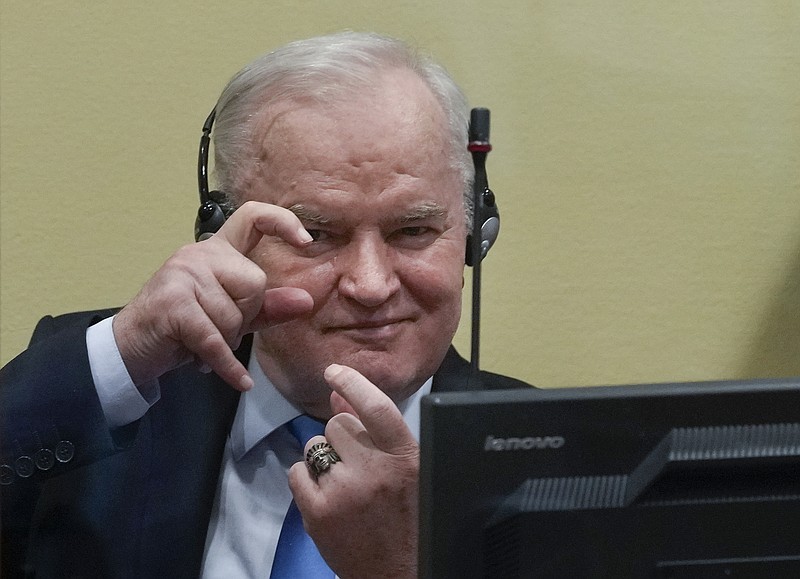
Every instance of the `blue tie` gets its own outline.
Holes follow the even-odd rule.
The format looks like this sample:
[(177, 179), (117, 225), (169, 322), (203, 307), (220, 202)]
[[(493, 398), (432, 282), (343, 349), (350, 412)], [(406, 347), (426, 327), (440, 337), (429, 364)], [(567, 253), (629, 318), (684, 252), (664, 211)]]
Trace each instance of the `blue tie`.
[[(326, 564), (313, 541), (304, 529), (301, 515), (294, 500), (292, 500), (281, 530), (270, 577), (274, 579), (334, 579), (334, 573)], [(303, 447), (314, 436), (324, 434), (324, 424), (306, 415), (301, 415), (288, 423), (287, 427)]]

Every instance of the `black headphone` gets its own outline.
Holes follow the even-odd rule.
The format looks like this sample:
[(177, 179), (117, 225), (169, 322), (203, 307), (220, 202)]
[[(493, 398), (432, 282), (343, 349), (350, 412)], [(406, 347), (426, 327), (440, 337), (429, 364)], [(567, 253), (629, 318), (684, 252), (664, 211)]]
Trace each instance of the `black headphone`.
[[(472, 155), (475, 168), (474, 192), (473, 231), (467, 237), (465, 256), (466, 265), (472, 266), (484, 258), (495, 241), (499, 232), (499, 213), (493, 192), (489, 189), (485, 166), (485, 159), (491, 148), (489, 141), (489, 109), (477, 108), (471, 111), (468, 148)], [(216, 114), (216, 108), (211, 111), (203, 125), (198, 157), (198, 183), (200, 203), (195, 224), (195, 241), (201, 241), (210, 237), (220, 229), (233, 210), (224, 192), (217, 190), (209, 191), (208, 176), (208, 163), (210, 143), (210, 135)], [(474, 242), (476, 235), (480, 242), (478, 248)], [(480, 256), (476, 261), (475, 254)]]
[(224, 192), (217, 190), (209, 191), (208, 176), (208, 162), (211, 130), (215, 119), (216, 109), (215, 107), (208, 116), (203, 125), (198, 157), (198, 181), (200, 204), (195, 222), (195, 241), (202, 241), (210, 237), (219, 230), (233, 211)]

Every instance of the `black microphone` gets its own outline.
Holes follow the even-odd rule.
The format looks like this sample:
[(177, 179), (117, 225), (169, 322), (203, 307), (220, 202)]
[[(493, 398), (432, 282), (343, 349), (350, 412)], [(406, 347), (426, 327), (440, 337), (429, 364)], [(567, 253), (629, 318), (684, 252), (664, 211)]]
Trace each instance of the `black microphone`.
[(499, 233), (499, 215), (494, 194), (489, 187), (486, 169), (486, 159), (488, 154), (492, 149), (489, 139), (490, 131), (490, 110), (485, 108), (475, 108), (471, 111), (468, 149), (472, 156), (475, 171), (473, 189), (473, 229), (467, 249), (466, 260), (467, 265), (475, 266), (484, 258), (496, 240)]
[(473, 267), (472, 286), (471, 371), (477, 380), (479, 370), (481, 287), (481, 262), (495, 241), (499, 232), (499, 214), (494, 195), (489, 186), (486, 171), (486, 158), (492, 147), (489, 140), (490, 130), (490, 110), (485, 108), (473, 108), (470, 117), (468, 149), (472, 156), (475, 173), (473, 187), (473, 224), (471, 233), (468, 237), (466, 251), (466, 263)]
[(490, 126), (490, 109), (478, 107), (471, 110), (469, 129), (470, 152), (473, 146), (484, 145), (489, 148), (484, 148), (487, 152), (491, 150), (491, 146), (489, 142)]

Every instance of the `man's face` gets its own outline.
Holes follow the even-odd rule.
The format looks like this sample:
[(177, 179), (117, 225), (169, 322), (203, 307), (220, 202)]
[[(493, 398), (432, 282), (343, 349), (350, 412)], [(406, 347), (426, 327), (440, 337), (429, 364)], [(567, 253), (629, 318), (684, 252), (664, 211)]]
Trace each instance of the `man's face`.
[(261, 169), (246, 198), (280, 205), (296, 213), (315, 240), (309, 248), (297, 249), (275, 238), (266, 236), (250, 256), (267, 274), (269, 287), (291, 286), (306, 289), (314, 299), (314, 311), (307, 317), (275, 326), (258, 334), (258, 359), (268, 376), (287, 397), (310, 412), (327, 413), (330, 390), (321, 376), (331, 362), (353, 366), (397, 401), (409, 396), (437, 369), (454, 334), (460, 317), (466, 231), (461, 180), (448, 161), (445, 116), (429, 90), (409, 70), (387, 73), (372, 91), (355, 95), (345, 104), (318, 106), (290, 103), (271, 112), (263, 128), (264, 148)]

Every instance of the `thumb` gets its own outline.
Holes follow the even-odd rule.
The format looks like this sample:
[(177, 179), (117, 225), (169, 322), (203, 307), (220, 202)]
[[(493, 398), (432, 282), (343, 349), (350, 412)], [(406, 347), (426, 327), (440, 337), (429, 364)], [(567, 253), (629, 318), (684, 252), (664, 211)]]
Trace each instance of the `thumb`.
[(306, 315), (312, 311), (314, 306), (313, 299), (309, 293), (301, 288), (291, 287), (280, 287), (266, 290), (261, 310), (256, 317), (250, 324), (249, 331), (255, 331), (273, 325), (279, 324)]

